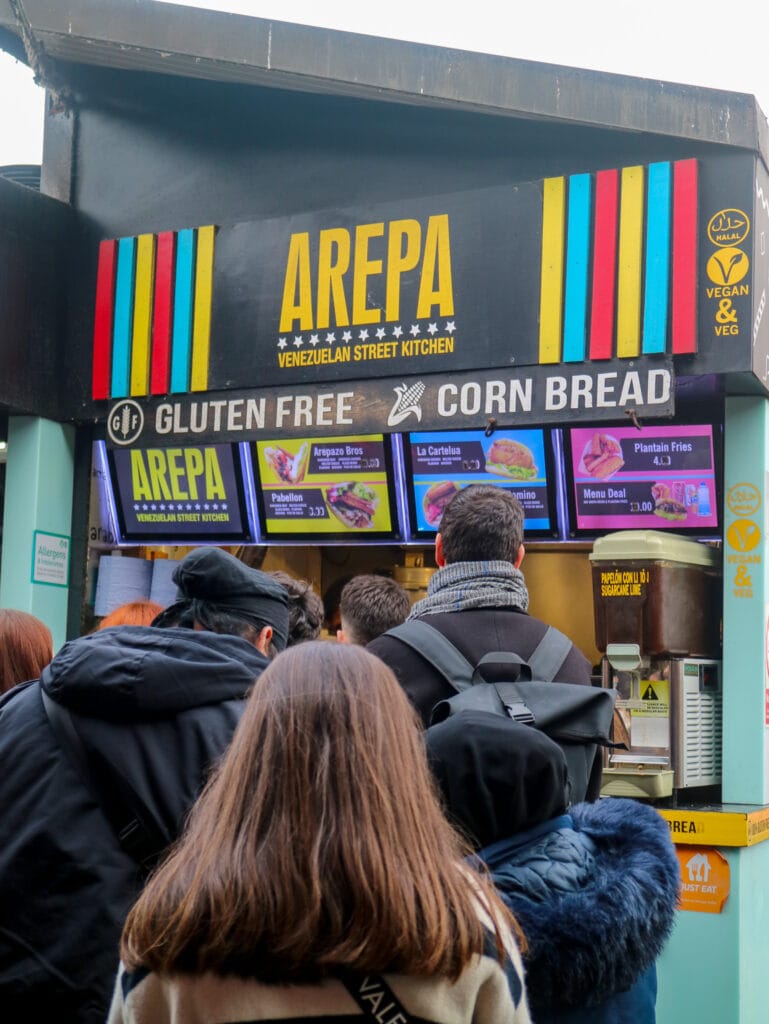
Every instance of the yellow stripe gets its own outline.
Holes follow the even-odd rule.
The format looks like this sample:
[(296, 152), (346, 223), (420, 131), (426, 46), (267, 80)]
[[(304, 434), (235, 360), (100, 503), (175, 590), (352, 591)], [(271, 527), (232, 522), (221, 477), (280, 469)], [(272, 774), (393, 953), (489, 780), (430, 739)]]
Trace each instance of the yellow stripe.
[(155, 239), (153, 234), (138, 235), (136, 249), (136, 266), (130, 380), (130, 395), (135, 396), (143, 396), (149, 393), (151, 325), (153, 304)]
[(560, 362), (561, 357), (562, 333), (563, 277), (565, 206), (565, 178), (544, 178), (543, 187), (542, 248), (541, 271), (539, 357), (540, 364)]
[(644, 198), (644, 168), (640, 166), (622, 168), (620, 211), (617, 317), (617, 355), (621, 358), (634, 357), (640, 354), (641, 321), (642, 257)]
[(194, 312), (190, 391), (205, 391), (208, 387), (208, 378), (213, 276), (214, 246), (215, 227), (211, 225), (197, 228)]

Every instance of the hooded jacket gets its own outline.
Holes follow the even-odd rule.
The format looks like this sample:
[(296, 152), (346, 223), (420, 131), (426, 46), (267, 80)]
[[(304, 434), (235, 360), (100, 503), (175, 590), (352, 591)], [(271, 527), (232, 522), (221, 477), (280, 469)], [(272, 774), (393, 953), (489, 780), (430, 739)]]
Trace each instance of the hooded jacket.
[(40, 689), (71, 713), (94, 772), (128, 778), (150, 817), (153, 830), (169, 843), (175, 838), (212, 765), (228, 744), (242, 712), (246, 694), (268, 660), (248, 642), (238, 637), (182, 628), (115, 627), (66, 643), (38, 680), (14, 688), (0, 702), (0, 1006), (9, 1021), (53, 1018), (70, 1022), (104, 1022), (119, 961), (118, 946), (123, 921), (141, 885), (138, 865), (122, 848), (101, 807), (54, 734), (43, 707)]
[(486, 865), (499, 892), (523, 929), (529, 947), (525, 962), (529, 1003), (534, 1024), (651, 1024), (655, 1021), (656, 974), (654, 965), (673, 926), (678, 898), (680, 869), (667, 824), (653, 808), (633, 800), (608, 798), (567, 808), (566, 764), (561, 748), (536, 730), (498, 715), (465, 710), (426, 731), (427, 752), (450, 817), (470, 838)]

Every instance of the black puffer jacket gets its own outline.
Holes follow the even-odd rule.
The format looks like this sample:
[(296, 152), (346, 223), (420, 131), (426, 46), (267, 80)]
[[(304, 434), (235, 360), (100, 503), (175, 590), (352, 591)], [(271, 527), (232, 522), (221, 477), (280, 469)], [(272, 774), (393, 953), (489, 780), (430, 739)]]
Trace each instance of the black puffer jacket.
[(106, 1017), (119, 958), (118, 943), (123, 921), (141, 885), (136, 863), (121, 849), (113, 830), (53, 732), (43, 708), (40, 688), (72, 713), (92, 763), (99, 772), (127, 775), (149, 810), (154, 828), (170, 841), (175, 837), (211, 766), (227, 746), (244, 707), (244, 696), (268, 662), (251, 644), (237, 637), (176, 628), (116, 627), (66, 643), (39, 680), (16, 688), (0, 701), (0, 1002), (4, 1021), (54, 1019), (72, 1024), (101, 1024)]

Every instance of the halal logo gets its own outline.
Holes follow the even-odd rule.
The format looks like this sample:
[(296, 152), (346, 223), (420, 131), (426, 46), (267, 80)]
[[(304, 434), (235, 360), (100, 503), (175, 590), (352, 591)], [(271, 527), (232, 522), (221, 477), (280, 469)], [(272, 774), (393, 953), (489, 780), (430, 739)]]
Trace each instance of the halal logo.
[(748, 235), (750, 228), (750, 219), (742, 210), (731, 208), (718, 211), (709, 221), (707, 231), (710, 241), (717, 246), (735, 246), (740, 244)]
[(107, 423), (107, 428), (110, 439), (117, 445), (127, 445), (133, 443), (141, 434), (144, 424), (144, 415), (140, 406), (134, 400), (126, 399), (116, 404), (109, 413)]

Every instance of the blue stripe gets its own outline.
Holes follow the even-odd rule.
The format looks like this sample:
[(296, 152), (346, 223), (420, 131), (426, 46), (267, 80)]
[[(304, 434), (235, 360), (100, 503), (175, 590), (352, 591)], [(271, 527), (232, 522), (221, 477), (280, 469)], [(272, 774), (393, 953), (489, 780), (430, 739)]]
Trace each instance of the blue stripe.
[(586, 326), (590, 229), (591, 179), (589, 174), (580, 174), (569, 177), (568, 221), (567, 234), (563, 362), (579, 362), (585, 360), (586, 342)]
[(186, 229), (178, 232), (177, 237), (171, 366), (170, 389), (172, 393), (189, 392), (191, 356), (191, 343), (193, 319), (194, 285), (194, 229)]
[(671, 213), (671, 163), (650, 163), (648, 170), (647, 216), (644, 305), (642, 348), (644, 354), (665, 352), (668, 318)]
[(135, 238), (121, 238), (118, 242), (118, 250), (116, 275), (111, 380), (111, 398), (127, 397), (129, 393), (135, 269)]

